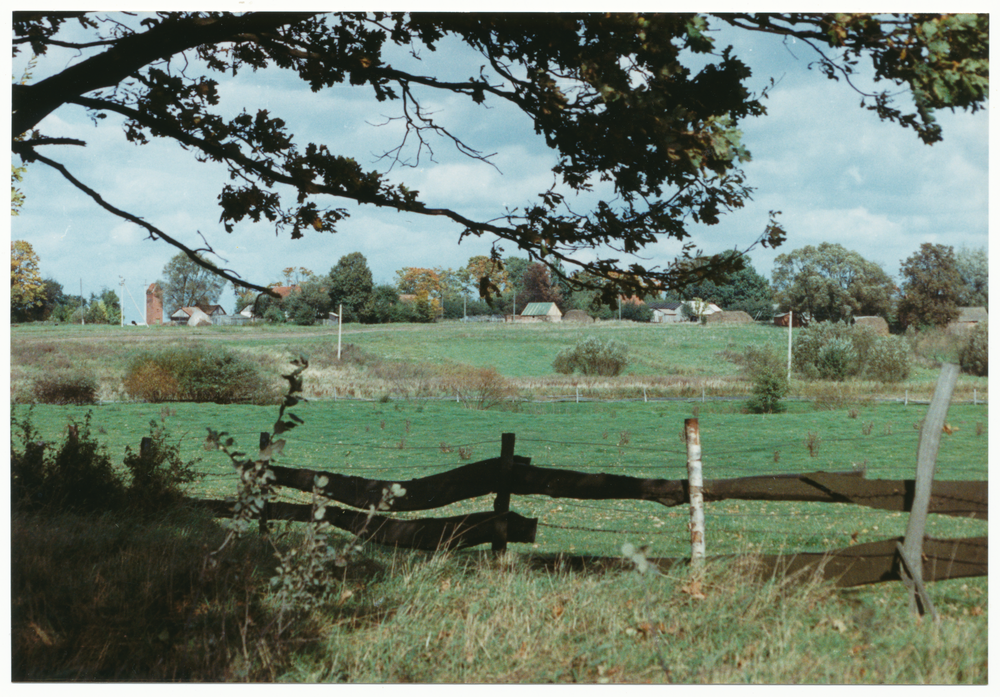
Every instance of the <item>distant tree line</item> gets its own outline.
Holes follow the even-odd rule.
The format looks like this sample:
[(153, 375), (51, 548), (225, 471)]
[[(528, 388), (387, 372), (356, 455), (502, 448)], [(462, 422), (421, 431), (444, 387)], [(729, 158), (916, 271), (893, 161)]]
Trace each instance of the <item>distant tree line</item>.
[[(815, 322), (849, 320), (858, 316), (881, 315), (896, 329), (944, 326), (958, 317), (960, 306), (988, 306), (988, 260), (986, 248), (972, 249), (925, 243), (901, 264), (898, 283), (881, 267), (839, 244), (825, 243), (798, 249), (776, 257), (770, 282), (736, 252), (730, 252), (736, 270), (720, 280), (695, 283), (684, 288), (641, 298), (619, 298), (615, 305), (604, 302), (598, 292), (586, 288), (586, 279), (524, 258), (511, 256), (500, 260), (474, 255), (461, 269), (405, 267), (397, 271), (394, 283), (375, 284), (366, 257), (358, 251), (342, 256), (327, 274), (319, 275), (303, 267), (283, 269), (282, 280), (270, 285), (295, 288), (282, 299), (253, 292), (239, 293), (234, 314), (250, 306), (255, 315), (269, 321), (311, 325), (342, 309), (342, 321), (371, 324), (395, 322), (429, 322), (475, 316), (520, 314), (530, 302), (554, 302), (563, 313), (579, 309), (596, 318), (650, 321), (653, 312), (643, 300), (693, 301), (686, 306), (713, 303), (725, 310), (742, 310), (759, 320), (790, 310)], [(38, 258), (28, 241), (11, 242), (11, 316), (13, 322), (43, 321), (119, 324), (121, 320), (121, 300), (112, 289), (84, 298), (66, 293), (56, 280), (41, 278)], [(180, 253), (167, 263), (160, 285), (167, 315), (181, 307), (217, 304), (226, 282)], [(694, 259), (690, 265), (696, 270), (700, 260)]]
[(120, 298), (114, 290), (105, 288), (98, 294), (91, 293), (89, 298), (66, 293), (60, 283), (50, 278), (42, 278), (39, 265), (39, 260), (29, 242), (19, 240), (11, 242), (11, 322), (26, 322), (49, 321), (64, 323), (89, 324), (120, 324), (122, 316)]

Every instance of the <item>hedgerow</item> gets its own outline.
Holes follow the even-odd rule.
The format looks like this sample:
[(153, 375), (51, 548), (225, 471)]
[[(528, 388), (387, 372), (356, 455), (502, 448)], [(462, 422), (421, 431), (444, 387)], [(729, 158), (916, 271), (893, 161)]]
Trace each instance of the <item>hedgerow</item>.
[(154, 403), (176, 401), (197, 402), (267, 404), (274, 403), (279, 397), (279, 393), (259, 367), (243, 356), (220, 347), (174, 347), (138, 354), (130, 360), (126, 369), (123, 384), (126, 393), (131, 398)]

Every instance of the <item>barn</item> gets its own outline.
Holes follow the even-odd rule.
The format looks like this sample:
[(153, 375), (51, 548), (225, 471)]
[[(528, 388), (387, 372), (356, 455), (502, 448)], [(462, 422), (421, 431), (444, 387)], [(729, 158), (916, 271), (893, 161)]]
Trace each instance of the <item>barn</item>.
[(561, 321), (562, 317), (562, 313), (554, 302), (536, 302), (534, 303), (529, 303), (522, 311), (519, 316), (519, 319), (529, 321)]

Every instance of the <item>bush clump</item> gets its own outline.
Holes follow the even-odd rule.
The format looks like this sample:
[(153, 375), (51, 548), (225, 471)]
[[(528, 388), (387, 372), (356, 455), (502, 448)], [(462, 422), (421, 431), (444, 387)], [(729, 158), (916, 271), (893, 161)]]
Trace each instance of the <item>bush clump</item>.
[(133, 399), (156, 403), (173, 401), (210, 402), (221, 404), (245, 403), (254, 404), (272, 404), (279, 400), (278, 391), (264, 376), (259, 367), (241, 355), (216, 347), (196, 347), (173, 347), (153, 352), (147, 352), (134, 356), (127, 365), (123, 382), (125, 392)]
[(566, 348), (558, 353), (553, 363), (553, 367), (559, 374), (572, 374), (575, 370), (584, 375), (611, 376), (620, 375), (629, 364), (628, 345), (616, 339), (603, 339), (596, 337), (588, 337), (572, 348)]
[(970, 332), (968, 340), (961, 348), (959, 354), (959, 363), (962, 371), (968, 374), (984, 377), (988, 376), (988, 323), (984, 322), (976, 325)]
[(81, 514), (97, 514), (129, 510), (141, 513), (162, 510), (181, 499), (181, 484), (193, 481), (195, 460), (186, 463), (181, 460), (178, 446), (167, 443), (165, 427), (151, 421), (151, 436), (142, 452), (134, 453), (127, 447), (124, 464), (131, 476), (128, 482), (120, 468), (115, 468), (104, 446), (92, 438), (90, 425), (92, 413), (88, 412), (82, 424), (73, 422), (68, 426), (64, 442), (56, 450), (41, 439), (32, 422), (31, 409), (21, 420), (12, 415), (12, 434), (17, 434), (11, 441), (11, 488), (13, 509), (21, 511), (60, 511)]
[(97, 404), (98, 382), (91, 376), (56, 374), (35, 379), (31, 386), (31, 394), (33, 403), (63, 405), (69, 404), (76, 405)]
[(193, 467), (200, 459), (185, 462), (181, 459), (178, 444), (168, 442), (165, 424), (151, 420), (150, 425), (150, 438), (144, 439), (139, 452), (135, 452), (127, 445), (124, 464), (132, 477), (127, 490), (129, 501), (141, 505), (144, 512), (160, 510), (180, 501), (183, 495), (181, 485), (195, 481), (195, 472)]
[(753, 382), (752, 396), (746, 403), (747, 412), (756, 413), (780, 413), (785, 411), (786, 407), (781, 401), (787, 393), (789, 388), (786, 376), (786, 366), (779, 352), (773, 346), (763, 346), (747, 345), (736, 361), (745, 368), (747, 374)]
[(20, 431), (21, 449), (17, 449), (12, 438), (11, 445), (11, 473), (12, 507), (21, 510), (54, 509), (83, 513), (89, 513), (118, 509), (125, 501), (125, 486), (114, 470), (106, 450), (90, 437), (90, 412), (82, 424), (71, 423), (68, 428), (65, 441), (54, 454), (50, 453), (32, 424), (30, 411), (22, 421), (12, 416), (12, 434)]
[(796, 371), (806, 378), (839, 381), (860, 376), (883, 382), (899, 382), (908, 378), (912, 370), (913, 358), (909, 345), (901, 337), (881, 336), (869, 326), (850, 326), (842, 322), (821, 322), (804, 329), (796, 336), (793, 352), (793, 365)]

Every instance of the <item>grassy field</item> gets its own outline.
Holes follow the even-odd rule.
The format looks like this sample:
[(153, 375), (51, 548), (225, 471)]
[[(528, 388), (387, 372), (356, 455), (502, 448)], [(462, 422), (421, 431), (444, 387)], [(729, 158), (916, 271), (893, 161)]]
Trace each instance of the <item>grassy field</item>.
[[(27, 403), (31, 380), (42, 375), (69, 373), (91, 375), (101, 383), (101, 400), (122, 400), (121, 379), (129, 358), (139, 351), (161, 345), (222, 344), (248, 355), (276, 380), (288, 359), (304, 353), (311, 361), (305, 396), (320, 399), (344, 398), (377, 399), (383, 397), (451, 396), (462, 390), (469, 368), (495, 367), (527, 399), (580, 394), (583, 398), (745, 396), (751, 387), (738, 365), (726, 356), (749, 345), (774, 347), (783, 354), (787, 351), (787, 330), (761, 324), (720, 326), (685, 324), (673, 326), (610, 321), (594, 324), (467, 324), (456, 322), (427, 325), (344, 325), (342, 342), (352, 347), (337, 361), (337, 328), (278, 326), (188, 328), (184, 327), (18, 326), (11, 329), (11, 400)], [(837, 402), (882, 398), (930, 399), (941, 360), (957, 361), (957, 342), (951, 337), (933, 335), (933, 340), (920, 341), (916, 370), (909, 380), (894, 385), (856, 379), (843, 383), (806, 382), (793, 378), (790, 395)], [(558, 352), (591, 335), (620, 339), (629, 345), (631, 362), (625, 374), (614, 379), (556, 375), (551, 364)], [(988, 379), (962, 375), (955, 392), (956, 401), (988, 398)]]
[[(477, 550), (432, 556), (366, 545), (359, 572), (337, 582), (331, 601), (278, 631), (286, 620), (267, 585), (275, 567), (274, 550), (252, 534), (233, 544), (225, 564), (207, 570), (203, 561), (225, 534), (212, 522), (181, 511), (162, 520), (135, 520), (14, 517), (13, 533), (15, 673), (17, 679), (450, 682), (987, 683), (987, 579), (962, 579), (929, 584), (933, 601), (944, 619), (940, 626), (910, 617), (901, 583), (840, 592), (823, 583), (746, 582), (730, 563), (712, 564), (698, 591), (684, 570), (659, 579), (630, 573), (538, 572), (529, 568), (531, 556), (558, 552), (618, 556), (623, 542), (649, 546), (650, 556), (686, 556), (687, 510), (650, 503), (514, 497), (511, 509), (539, 519), (538, 539), (498, 559)], [(863, 384), (824, 388), (780, 415), (743, 415), (738, 401), (528, 402), (482, 412), (448, 400), (406, 400), (387, 390), (372, 401), (318, 399), (296, 410), (306, 423), (291, 433), (279, 464), (404, 482), (499, 454), (501, 433), (517, 434), (516, 452), (540, 466), (647, 477), (684, 478), (683, 419), (699, 417), (706, 478), (866, 467), (868, 478), (912, 478), (923, 405), (872, 401)], [(624, 380), (663, 386), (664, 394), (739, 393), (740, 375), (719, 353), (753, 342), (787, 342), (787, 334), (767, 328), (649, 327), (611, 324), (586, 330), (538, 325), (447, 325), (366, 329), (345, 327), (345, 337), (403, 382), (431, 380), (452, 365), (494, 366), (528, 392), (574, 388), (551, 375), (551, 356), (586, 331), (614, 331), (634, 348), (633, 375), (595, 391), (621, 396)], [(303, 351), (315, 357), (306, 379), (327, 387), (372, 379), (364, 369), (335, 365), (336, 335), (318, 330), (151, 329), (83, 328), (17, 327), (12, 337), (12, 376), (23, 382), (39, 370), (93, 369), (110, 386), (132, 352), (149, 343), (183, 341), (226, 342), (278, 370), (289, 352)], [(278, 414), (274, 407), (111, 402), (91, 407), (35, 405), (29, 415), (44, 440), (58, 445), (69, 423), (91, 414), (92, 435), (117, 459), (149, 432), (150, 420), (165, 424), (186, 460), (200, 459), (190, 496), (222, 497), (234, 494), (237, 478), (224, 454), (202, 450), (206, 428), (228, 431), (249, 451)], [(906, 515), (831, 504), (723, 502), (706, 507), (708, 555), (819, 551), (903, 534)], [(952, 405), (935, 475), (940, 479), (987, 479), (988, 406)], [(927, 534), (937, 537), (986, 535), (986, 522), (932, 516)], [(492, 496), (407, 517), (434, 517), (492, 509)], [(278, 523), (272, 542), (280, 551), (299, 544), (302, 525)], [(937, 372), (927, 366), (904, 388), (928, 396)], [(963, 391), (986, 397), (986, 380), (962, 377)], [(12, 416), (23, 420), (29, 407), (13, 403)]]

